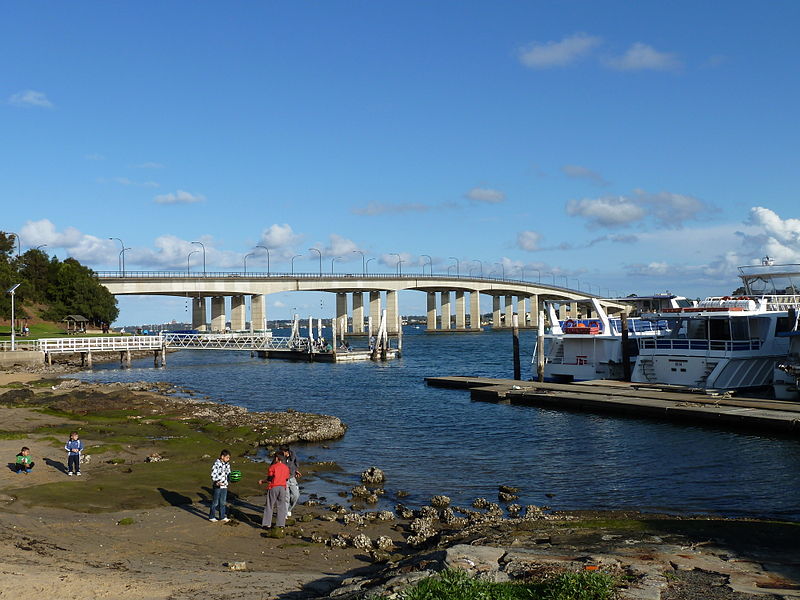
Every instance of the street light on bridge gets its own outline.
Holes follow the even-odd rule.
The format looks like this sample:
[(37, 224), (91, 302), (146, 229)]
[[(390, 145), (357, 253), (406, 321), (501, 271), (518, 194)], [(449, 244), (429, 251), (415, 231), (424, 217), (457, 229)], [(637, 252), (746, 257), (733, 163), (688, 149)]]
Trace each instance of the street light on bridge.
[(342, 257), (333, 257), (331, 260), (331, 275), (335, 274), (334, 273), (334, 265), (335, 261), (340, 260), (342, 260)]
[(477, 262), (479, 264), (480, 272), (479, 270), (480, 276), (480, 278), (483, 278), (483, 268), (482, 261), (479, 259), (477, 259), (473, 262)]
[(322, 256), (321, 251), (317, 248), (309, 248), (310, 251), (315, 251), (318, 253), (319, 257), (319, 275), (322, 276)]
[(125, 247), (124, 243), (120, 238), (116, 237), (109, 237), (108, 240), (116, 240), (120, 242), (122, 250), (120, 254), (121, 259), (118, 256), (118, 270), (122, 271), (122, 276), (124, 276), (125, 269), (124, 262), (124, 251)]
[(291, 274), (294, 275), (294, 259), (302, 256), (304, 255), (295, 255), (291, 257)]
[(358, 253), (361, 255), (362, 261), (362, 274), (366, 276), (366, 273), (365, 252), (360, 250), (353, 250), (354, 253)]
[(247, 265), (246, 267), (247, 262), (247, 258), (254, 255), (252, 252), (247, 254), (243, 257), (243, 271), (245, 276), (247, 273)]
[(460, 262), (458, 258), (452, 256), (448, 258), (455, 260), (456, 262), (456, 276), (459, 277), (460, 277)]
[(505, 268), (503, 263), (498, 262), (494, 264), (501, 266), (502, 279), (505, 279)]
[[(432, 259), (430, 255), (424, 254), (419, 255), (425, 257), (429, 260), (428, 261), (430, 272), (431, 277), (432, 275)], [(423, 276), (424, 274), (424, 263), (423, 265)]]
[(194, 241), (190, 242), (193, 244), (197, 244), (201, 245), (203, 254), (203, 273), (205, 277), (206, 275), (206, 251), (205, 247), (203, 243), (199, 241)]
[(396, 256), (398, 257), (398, 261), (396, 265), (396, 272), (398, 272), (399, 276), (402, 276), (402, 271), (401, 266), (403, 261), (400, 254), (396, 253), (390, 253), (391, 255)]
[(201, 252), (198, 250), (194, 250), (190, 252), (189, 252), (187, 256), (187, 277), (190, 273), (190, 258), (193, 254)]
[(262, 245), (258, 245), (257, 248), (261, 248), (266, 250), (267, 255), (267, 274), (269, 277), (270, 273), (270, 252), (268, 247)]
[(375, 258), (373, 257), (368, 259), (367, 258), (365, 265), (365, 274), (369, 275), (368, 274), (368, 266), (371, 261), (375, 260)]

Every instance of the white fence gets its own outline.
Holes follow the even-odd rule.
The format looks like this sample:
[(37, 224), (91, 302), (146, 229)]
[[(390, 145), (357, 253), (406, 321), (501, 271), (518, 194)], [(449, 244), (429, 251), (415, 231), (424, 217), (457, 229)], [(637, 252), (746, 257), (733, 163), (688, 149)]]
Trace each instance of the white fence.
[(164, 342), (160, 336), (115, 336), (113, 337), (77, 337), (55, 338), (44, 338), (37, 341), (37, 349), (49, 354), (92, 352), (112, 351), (159, 350), (163, 348)]

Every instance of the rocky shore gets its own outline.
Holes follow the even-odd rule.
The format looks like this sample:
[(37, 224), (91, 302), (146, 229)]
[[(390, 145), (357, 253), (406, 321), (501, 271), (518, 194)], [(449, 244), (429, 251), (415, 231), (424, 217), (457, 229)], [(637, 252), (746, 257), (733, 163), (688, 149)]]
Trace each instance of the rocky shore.
[[(260, 528), (263, 497), (255, 483), (265, 467), (249, 459), (259, 448), (283, 443), (318, 442), (343, 436), (347, 427), (336, 417), (293, 412), (257, 413), (200, 398), (190, 390), (148, 383), (98, 385), (69, 380), (27, 379), (22, 372), (0, 375), (0, 451), (11, 458), (23, 444), (32, 448), (38, 463), (30, 477), (3, 470), (0, 521), (0, 597), (27, 598), (204, 598), (274, 599), (400, 597), (404, 588), (445, 569), (457, 569), (495, 581), (532, 581), (564, 572), (602, 571), (616, 577), (619, 598), (663, 600), (774, 598), (800, 598), (800, 529), (799, 524), (654, 515), (634, 513), (555, 512), (545, 507), (516, 504), (517, 489), (499, 485), (496, 498), (477, 498), (468, 506), (454, 506), (446, 495), (434, 496), (426, 506), (406, 506), (403, 490), (391, 488), (391, 474), (365, 464), (361, 483), (341, 490), (337, 499), (307, 496), (282, 530), (266, 532)], [(228, 495), (233, 520), (226, 524), (207, 522), (210, 462), (223, 444), (233, 450), (235, 467), (245, 474)], [(66, 478), (63, 472), (63, 437), (72, 428), (79, 430), (91, 458), (83, 478)], [(308, 463), (302, 471), (312, 477), (336, 466), (324, 461)]]

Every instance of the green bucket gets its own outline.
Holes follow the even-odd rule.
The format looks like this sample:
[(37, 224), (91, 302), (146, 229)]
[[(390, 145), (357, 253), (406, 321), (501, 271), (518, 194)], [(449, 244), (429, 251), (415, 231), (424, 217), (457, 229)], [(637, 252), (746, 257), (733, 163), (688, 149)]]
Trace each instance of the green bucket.
[(229, 480), (233, 482), (237, 482), (238, 481), (242, 478), (242, 472), (238, 470), (232, 470), (229, 475)]

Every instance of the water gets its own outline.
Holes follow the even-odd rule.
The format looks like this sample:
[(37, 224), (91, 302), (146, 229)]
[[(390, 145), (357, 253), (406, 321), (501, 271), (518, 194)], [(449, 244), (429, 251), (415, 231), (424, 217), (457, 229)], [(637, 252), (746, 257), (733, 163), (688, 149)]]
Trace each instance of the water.
[[(469, 401), (469, 392), (426, 387), (423, 377), (454, 375), (508, 377), (512, 375), (510, 332), (425, 335), (422, 330), (406, 329), (403, 359), (383, 363), (325, 364), (251, 358), (247, 352), (180, 352), (169, 355), (167, 369), (152, 369), (152, 358), (136, 362), (133, 369), (121, 370), (112, 364), (98, 366), (80, 377), (93, 381), (165, 381), (200, 391), (212, 398), (258, 410), (295, 410), (337, 415), (350, 427), (345, 437), (323, 449), (316, 445), (297, 448), (301, 458), (313, 455), (316, 460), (335, 460), (346, 470), (339, 478), (352, 485), (367, 466), (377, 465), (388, 474), (387, 490), (408, 490), (408, 504), (417, 505), (442, 492), (464, 505), (479, 495), (495, 501), (498, 483), (521, 488), (520, 504), (545, 504), (555, 509), (623, 509), (800, 519), (800, 441), (782, 437), (757, 436), (699, 426)], [(529, 360), (535, 339), (531, 331), (522, 331), (523, 378), (531, 377)]]

